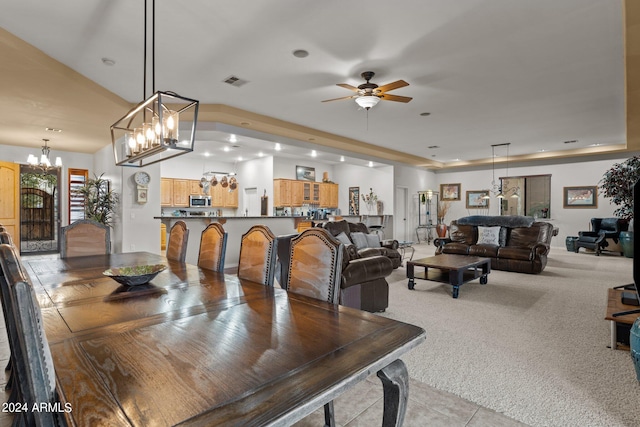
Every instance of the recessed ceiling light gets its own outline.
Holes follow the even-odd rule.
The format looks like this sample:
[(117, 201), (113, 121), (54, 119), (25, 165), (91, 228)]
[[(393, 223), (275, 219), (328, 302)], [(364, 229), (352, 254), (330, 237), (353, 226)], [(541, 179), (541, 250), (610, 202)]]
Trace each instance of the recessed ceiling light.
[(259, 157), (263, 157), (264, 155), (264, 153), (263, 152), (259, 152), (258, 155)]
[(104, 65), (109, 66), (114, 66), (116, 62), (115, 60), (108, 58), (105, 57), (100, 60), (102, 61)]
[(228, 139), (230, 143), (231, 142), (233, 143), (237, 142), (237, 138), (235, 134), (231, 134)]
[(309, 52), (305, 50), (301, 49), (297, 49), (292, 52), (295, 57), (300, 58), (304, 58), (308, 56), (309, 54)]
[(281, 144), (279, 143), (275, 143), (275, 147), (274, 147), (276, 151), (280, 151), (281, 149)]
[(603, 144), (597, 143), (593, 143), (595, 144), (591, 144), (591, 146), (597, 146), (595, 147), (600, 146)]
[(317, 152), (316, 150), (312, 150), (311, 152), (311, 156), (313, 157), (317, 157)]
[(243, 161), (243, 157), (240, 156), (236, 159), (239, 161)]
[(230, 151), (230, 147), (228, 146), (224, 146), (223, 149), (223, 151), (228, 152)]
[(345, 160), (344, 156), (340, 156), (340, 161), (342, 162), (346, 161)]
[(373, 167), (373, 162), (371, 161), (369, 161), (368, 165), (369, 167)]
[(432, 113), (426, 112), (422, 112), (424, 113), (420, 113), (420, 116), (428, 116)]
[(209, 157), (210, 155), (210, 153), (209, 152), (205, 152), (204, 155), (205, 157)]

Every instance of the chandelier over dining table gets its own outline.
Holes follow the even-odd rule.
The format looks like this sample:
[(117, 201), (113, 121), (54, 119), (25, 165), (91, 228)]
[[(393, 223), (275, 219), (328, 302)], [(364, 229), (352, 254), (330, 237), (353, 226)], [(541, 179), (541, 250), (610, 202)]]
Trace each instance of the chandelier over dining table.
[[(148, 11), (147, 0), (144, 0), (144, 64), (143, 95), (146, 99), (137, 105), (111, 126), (112, 143), (116, 165), (122, 166), (141, 167), (191, 152), (194, 147), (199, 101), (181, 96), (172, 91), (155, 91), (155, 0), (152, 0), (151, 14), (152, 20), (150, 42), (147, 27)], [(147, 48), (150, 43), (152, 51), (151, 70), (153, 95), (148, 98), (146, 94), (147, 84)]]
[(41, 149), (42, 153), (39, 158), (35, 155), (31, 154), (28, 155), (27, 162), (30, 165), (34, 167), (39, 168), (44, 172), (54, 169), (62, 167), (62, 162), (61, 157), (57, 156), (54, 164), (51, 163), (50, 156), (50, 148), (48, 145), (49, 139), (43, 139), (44, 144)]

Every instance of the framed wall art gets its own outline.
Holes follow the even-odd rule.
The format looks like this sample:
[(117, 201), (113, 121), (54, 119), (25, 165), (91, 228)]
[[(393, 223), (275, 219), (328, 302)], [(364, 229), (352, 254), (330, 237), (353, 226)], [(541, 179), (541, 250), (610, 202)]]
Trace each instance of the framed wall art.
[(483, 208), (489, 208), (489, 199), (483, 198), (488, 192), (487, 190), (475, 190), (471, 191), (466, 191), (466, 209)]
[(440, 200), (445, 201), (457, 201), (461, 199), (461, 186), (460, 182), (455, 184), (440, 184)]
[(299, 180), (314, 181), (316, 180), (315, 175), (315, 168), (297, 165), (296, 168), (296, 179)]
[(563, 208), (597, 208), (597, 186), (583, 186), (579, 187), (563, 187)]
[(360, 198), (359, 187), (349, 187), (349, 215), (359, 215), (359, 200)]

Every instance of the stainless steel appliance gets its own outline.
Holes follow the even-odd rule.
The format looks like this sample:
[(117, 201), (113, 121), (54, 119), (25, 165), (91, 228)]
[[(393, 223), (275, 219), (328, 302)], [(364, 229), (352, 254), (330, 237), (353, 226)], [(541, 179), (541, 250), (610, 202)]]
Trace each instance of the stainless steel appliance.
[(189, 206), (192, 207), (211, 207), (211, 198), (210, 196), (198, 195), (190, 195), (189, 198)]

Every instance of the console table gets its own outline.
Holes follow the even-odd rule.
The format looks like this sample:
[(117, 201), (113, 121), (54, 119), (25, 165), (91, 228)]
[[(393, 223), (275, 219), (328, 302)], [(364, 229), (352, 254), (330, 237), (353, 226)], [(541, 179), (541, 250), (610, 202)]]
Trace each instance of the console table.
[[(608, 291), (608, 301), (605, 319), (610, 321), (610, 328), (611, 332), (610, 343), (610, 348), (615, 349), (619, 348), (625, 350), (629, 350), (628, 342), (628, 336), (631, 326), (638, 317), (640, 317), (640, 313), (636, 313), (619, 316), (614, 316), (614, 313), (616, 313), (638, 309), (638, 306), (623, 304), (621, 300), (622, 293), (625, 289), (618, 289), (610, 288)], [(626, 334), (627, 338), (625, 341), (620, 341), (619, 335)]]

